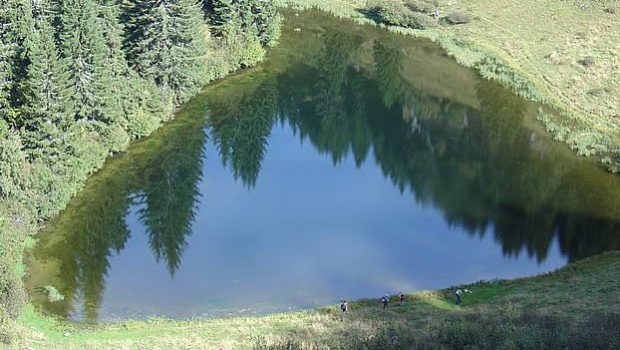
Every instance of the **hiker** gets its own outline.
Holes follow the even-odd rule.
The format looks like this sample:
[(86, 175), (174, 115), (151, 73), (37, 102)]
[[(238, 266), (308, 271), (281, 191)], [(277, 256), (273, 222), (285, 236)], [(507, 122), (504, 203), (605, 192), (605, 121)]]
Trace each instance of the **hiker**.
[(388, 294), (385, 294), (381, 299), (381, 304), (384, 310), (385, 309), (389, 306), (389, 298)]
[(461, 290), (462, 289), (457, 289), (455, 293), (456, 297), (456, 305), (459, 306), (460, 306), (462, 301), (461, 297), (463, 293)]
[(346, 314), (347, 314), (348, 310), (348, 301), (346, 300), (342, 300), (340, 307), (341, 311), (341, 321), (343, 321)]
[(405, 299), (405, 297), (404, 293), (400, 293), (400, 297), (399, 301), (401, 306), (404, 305)]
[(464, 293), (470, 294), (472, 293), (471, 291), (467, 289), (461, 290), (462, 289), (457, 289), (455, 293), (456, 295), (456, 305), (459, 306), (460, 306), (462, 301), (462, 297)]

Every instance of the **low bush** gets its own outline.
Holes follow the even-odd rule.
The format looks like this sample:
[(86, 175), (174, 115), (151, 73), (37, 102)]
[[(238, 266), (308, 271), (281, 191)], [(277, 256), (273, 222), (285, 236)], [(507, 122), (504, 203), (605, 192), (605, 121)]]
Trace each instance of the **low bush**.
[(25, 238), (34, 232), (36, 228), (24, 207), (14, 201), (2, 201), (0, 205), (0, 325), (0, 348), (16, 348), (20, 337), (15, 321), (26, 300), (26, 295), (21, 281), (20, 270), (23, 270), (21, 256)]
[(438, 7), (437, 1), (412, 0), (406, 0), (404, 3), (406, 7), (415, 12), (430, 14), (434, 14)]
[(419, 8), (412, 2), (407, 4), (388, 0), (382, 0), (373, 2), (367, 14), (374, 20), (380, 23), (388, 25), (397, 26), (415, 29), (424, 29), (432, 27), (436, 24), (432, 16), (417, 10), (412, 10), (412, 8)]
[(464, 24), (471, 22), (471, 17), (469, 14), (458, 12), (453, 12), (449, 14), (445, 18), (448, 23), (453, 25)]
[(595, 65), (595, 63), (596, 63), (594, 58), (590, 56), (588, 56), (578, 61), (579, 64), (585, 67), (591, 67)]

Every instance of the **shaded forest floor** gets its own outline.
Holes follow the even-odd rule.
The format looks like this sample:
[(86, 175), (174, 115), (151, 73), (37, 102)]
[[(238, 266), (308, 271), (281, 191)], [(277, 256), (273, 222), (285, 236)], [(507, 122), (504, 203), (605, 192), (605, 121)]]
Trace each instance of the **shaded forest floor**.
[[(438, 0), (439, 19), (434, 19), (434, 13), (419, 14), (428, 17), (422, 22), (428, 24), (424, 30), (390, 26), (390, 30), (427, 38), (437, 42), (463, 65), (476, 68), (486, 78), (497, 80), (526, 98), (544, 103), (553, 108), (540, 114), (539, 118), (558, 141), (566, 142), (581, 155), (595, 155), (614, 172), (620, 171), (620, 25), (620, 0), (584, 1), (568, 1), (556, 0), (540, 2), (535, 0), (513, 1), (469, 0), (454, 1)], [(418, 0), (276, 0), (280, 5), (298, 9), (317, 8), (341, 17), (355, 18), (362, 21), (378, 20), (369, 14), (377, 6), (384, 4), (405, 4), (391, 7), (392, 16), (406, 23), (407, 19), (399, 17), (398, 10), (408, 11), (407, 4), (428, 4), (434, 1)], [(454, 13), (466, 15), (468, 23), (450, 25), (445, 18)]]
[(377, 300), (362, 300), (351, 303), (349, 314), (342, 321), (338, 305), (329, 306), (321, 309), (259, 317), (212, 319), (179, 321), (165, 320), (135, 321), (95, 326), (70, 324), (39, 316), (31, 309), (26, 312), (21, 322), (27, 329), (29, 349), (301, 349), (330, 348), (353, 341), (365, 342), (365, 348), (400, 349), (400, 340), (409, 339), (419, 348), (461, 348), (469, 344), (481, 348), (496, 348), (507, 341), (525, 348), (544, 348), (613, 348), (620, 345), (620, 294), (617, 289), (617, 282), (620, 277), (620, 252), (611, 252), (575, 263), (550, 274), (510, 281), (481, 282), (465, 286), (473, 292), (464, 298), (462, 307), (458, 308), (453, 303), (454, 288), (408, 295), (404, 305), (393, 304), (386, 310), (381, 309)]

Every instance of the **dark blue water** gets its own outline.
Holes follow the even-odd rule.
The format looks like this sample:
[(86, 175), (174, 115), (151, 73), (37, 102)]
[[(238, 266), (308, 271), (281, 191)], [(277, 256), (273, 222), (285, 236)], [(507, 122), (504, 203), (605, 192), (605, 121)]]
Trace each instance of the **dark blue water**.
[[(588, 161), (576, 158), (562, 145), (552, 143), (536, 121), (539, 106), (522, 100), (455, 63), (429, 43), (389, 34), (374, 28), (361, 28), (312, 13), (289, 19), (282, 43), (265, 65), (230, 78), (211, 87), (181, 110), (176, 120), (114, 159), (89, 181), (85, 189), (58, 218), (49, 223), (31, 257), (27, 283), (36, 302), (48, 312), (81, 321), (100, 321), (157, 316), (182, 317), (262, 314), (331, 304), (342, 298), (361, 298), (442, 287), (484, 279), (509, 278), (538, 274), (604, 251), (619, 248), (620, 181)], [(40, 287), (54, 285), (65, 297), (64, 302), (48, 302)]]

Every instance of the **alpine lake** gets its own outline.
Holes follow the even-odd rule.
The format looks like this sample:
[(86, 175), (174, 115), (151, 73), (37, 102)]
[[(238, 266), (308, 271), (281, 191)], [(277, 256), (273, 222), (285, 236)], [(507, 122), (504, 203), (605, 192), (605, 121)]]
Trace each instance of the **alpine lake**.
[[(578, 158), (563, 144), (553, 142), (537, 119), (541, 107), (461, 66), (430, 41), (416, 39), (370, 26), (360, 26), (313, 11), (287, 16), (279, 46), (272, 50), (264, 63), (206, 87), (203, 93), (181, 107), (175, 118), (146, 139), (135, 142), (127, 152), (111, 158), (61, 214), (46, 225), (28, 256), (27, 287), (34, 303), (46, 313), (79, 322), (97, 323), (128, 319), (214, 317), (276, 313), (337, 303), (340, 299), (377, 298), (384, 294), (439, 288), (476, 281), (536, 275), (605, 251), (620, 249), (620, 178), (601, 169), (593, 159)], [(54, 286), (65, 299), (52, 303), (44, 287)]]

